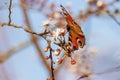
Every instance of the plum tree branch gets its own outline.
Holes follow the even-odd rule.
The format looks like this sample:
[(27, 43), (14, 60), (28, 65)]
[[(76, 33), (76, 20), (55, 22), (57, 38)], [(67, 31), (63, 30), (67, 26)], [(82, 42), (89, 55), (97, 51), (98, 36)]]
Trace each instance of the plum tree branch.
[[(38, 52), (40, 58), (42, 59), (43, 63), (47, 69), (50, 75), (50, 69), (49, 65), (46, 60), (42, 52), (41, 51), (41, 50), (38, 44), (37, 39), (33, 34), (30, 34), (30, 35), (32, 39), (32, 41), (35, 47)], [(28, 16), (28, 14), (26, 8), (25, 0), (20, 0), (20, 2), (23, 13), (25, 20), (25, 22), (29, 29), (32, 31), (32, 28), (29, 20), (30, 20)]]
[(8, 25), (9, 24), (11, 23), (11, 15), (12, 11), (11, 10), (12, 4), (12, 0), (10, 0), (9, 9), (8, 7), (9, 13), (8, 17), (9, 19)]
[(118, 22), (118, 21), (113, 15), (109, 14), (109, 15), (120, 27), (120, 22)]
[(13, 47), (7, 51), (1, 54), (0, 55), (0, 62), (4, 62), (6, 60), (10, 57), (14, 55), (15, 53), (16, 52), (22, 49), (23, 49), (28, 46), (31, 42), (30, 38), (29, 40), (27, 40), (23, 42), (22, 42), (16, 46)]
[(24, 31), (38, 36), (42, 36), (50, 33), (49, 31), (45, 31), (42, 33), (37, 33), (32, 31), (28, 28), (23, 27), (25, 26), (20, 26), (12, 23), (8, 24), (9, 23), (2, 23), (1, 26), (5, 26), (6, 25), (11, 27), (23, 29)]

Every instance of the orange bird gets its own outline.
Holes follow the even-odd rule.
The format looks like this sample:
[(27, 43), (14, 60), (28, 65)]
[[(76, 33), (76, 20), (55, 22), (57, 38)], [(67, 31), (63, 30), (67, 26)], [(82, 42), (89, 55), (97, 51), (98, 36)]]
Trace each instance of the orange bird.
[(71, 16), (67, 11), (61, 4), (60, 6), (62, 10), (62, 12), (67, 22), (67, 29), (69, 33), (69, 41), (72, 43), (73, 47), (74, 50), (78, 50), (80, 48), (78, 47), (83, 48), (85, 44), (85, 37), (83, 33), (83, 32), (78, 24), (73, 20)]

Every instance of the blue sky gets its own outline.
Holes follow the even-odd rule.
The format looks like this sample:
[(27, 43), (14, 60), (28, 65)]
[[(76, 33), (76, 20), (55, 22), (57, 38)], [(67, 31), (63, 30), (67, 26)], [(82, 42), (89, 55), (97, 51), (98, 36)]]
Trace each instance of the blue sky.
[[(88, 18), (90, 19), (84, 20), (81, 24), (81, 26), (85, 34), (87, 41), (86, 45), (87, 45), (88, 49), (90, 47), (95, 48), (99, 51), (98, 54), (98, 55), (93, 56), (93, 60), (92, 63), (94, 66), (95, 70), (99, 72), (100, 71), (113, 67), (119, 63), (120, 49), (120, 35), (119, 37), (120, 30), (120, 26), (117, 25), (110, 17), (106, 15), (107, 16), (94, 17), (96, 16), (92, 15)], [(49, 74), (47, 72), (45, 67), (44, 67), (42, 62), (41, 59), (39, 59), (37, 52), (34, 47), (32, 43), (30, 46), (26, 47), (20, 51), (16, 52), (14, 56), (10, 57), (5, 63), (1, 64), (4, 65), (7, 70), (8, 74), (10, 74), (10, 76), (11, 80), (46, 80)], [(29, 39), (29, 34), (20, 29), (10, 28), (12, 27), (7, 27), (1, 28), (0, 26), (0, 35), (1, 43), (0, 41), (1, 52), (3, 52), (18, 44), (19, 43)], [(36, 11), (31, 11), (33, 10), (29, 11), (30, 19), (33, 27), (35, 27), (34, 30), (34, 31), (38, 32), (42, 31), (42, 28), (40, 27), (44, 19), (45, 20), (47, 19), (41, 15), (43, 15), (44, 14), (40, 14)], [(83, 9), (87, 7), (87, 5), (85, 5), (85, 1), (81, 0), (70, 0), (72, 1), (66, 0), (49, 0), (52, 2), (61, 3), (59, 4), (66, 5), (67, 3), (71, 3), (72, 4), (72, 8), (73, 14), (77, 14), (76, 13), (81, 7)], [(22, 14), (22, 12), (19, 6), (12, 8), (12, 22), (19, 25), (23, 25), (24, 24)], [(96, 80), (108, 80), (111, 78), (119, 78), (117, 73), (113, 74), (109, 74), (102, 76), (103, 75), (93, 76)], [(3, 21), (7, 21), (8, 20), (7, 15), (8, 17), (8, 10), (6, 9), (0, 11), (0, 18), (4, 19), (3, 20)], [(65, 78), (61, 80), (71, 80), (75, 79), (76, 76), (72, 76), (72, 72), (71, 72), (67, 70), (68, 73), (65, 75), (61, 75)], [(39, 45), (43, 48), (46, 46), (42, 38), (39, 41)], [(1, 39), (4, 37), (10, 41), (7, 43)], [(1, 35), (1, 31), (2, 32), (6, 31), (6, 35), (4, 36)], [(120, 22), (120, 16), (117, 16), (117, 17)], [(12, 0), (16, 2), (18, 1), (14, 0)], [(120, 7), (120, 4), (119, 6), (116, 7)], [(71, 76), (73, 77), (68, 77)]]

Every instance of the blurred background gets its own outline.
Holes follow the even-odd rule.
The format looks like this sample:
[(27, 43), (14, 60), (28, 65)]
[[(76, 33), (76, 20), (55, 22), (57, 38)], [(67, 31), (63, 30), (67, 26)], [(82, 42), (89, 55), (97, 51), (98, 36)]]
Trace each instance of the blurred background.
[[(12, 0), (12, 10), (11, 17), (12, 23), (13, 23), (17, 25), (26, 27), (30, 26), (33, 32), (42, 33), (45, 29), (45, 28), (44, 24), (49, 23), (54, 25), (54, 22), (57, 26), (54, 27), (66, 27), (66, 21), (61, 19), (63, 17), (60, 13), (60, 6), (58, 5), (62, 4), (70, 13), (74, 19), (81, 27), (85, 35), (86, 39), (86, 44), (85, 48), (79, 50), (74, 52), (73, 56), (76, 60), (76, 64), (72, 65), (70, 62), (70, 58), (68, 57), (61, 63), (63, 64), (57, 64), (57, 62), (54, 66), (55, 70), (54, 71), (56, 80), (120, 80), (120, 61), (119, 63), (120, 57), (120, 35), (119, 37), (120, 31), (120, 0)], [(49, 52), (44, 52), (45, 47), (46, 49), (47, 43), (44, 39), (40, 37), (36, 37), (36, 39), (32, 40), (34, 37), (22, 29), (6, 26), (2, 27), (1, 25), (0, 30), (0, 80), (47, 80), (48, 77), (49, 79), (50, 73), (50, 64), (49, 60), (46, 60), (45, 57), (49, 55)], [(0, 0), (0, 26), (2, 23), (6, 23), (9, 21), (8, 14), (9, 16), (9, 11), (8, 9), (10, 2), (9, 0)], [(53, 56), (55, 61), (59, 58), (61, 58), (61, 56)], [(26, 6), (25, 10), (22, 6), (23, 2)], [(27, 17), (26, 18), (25, 12), (27, 13)], [(64, 51), (63, 53), (60, 54), (64, 54)]]

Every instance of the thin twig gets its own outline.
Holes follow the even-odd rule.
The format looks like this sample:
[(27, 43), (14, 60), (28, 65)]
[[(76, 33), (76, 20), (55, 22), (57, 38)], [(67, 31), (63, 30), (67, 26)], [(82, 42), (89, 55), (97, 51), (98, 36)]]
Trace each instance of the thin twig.
[(12, 0), (10, 0), (9, 9), (8, 7), (9, 13), (8, 17), (9, 19), (8, 25), (9, 24), (11, 23), (11, 10), (12, 4)]
[(23, 49), (28, 46), (31, 42), (31, 39), (30, 39), (28, 40), (27, 40), (23, 42), (22, 42), (16, 46), (12, 47), (12, 48), (5, 52), (0, 55), (0, 62), (4, 62), (6, 60), (14, 54), (16, 54), (14, 53), (22, 49)]
[(95, 73), (96, 72), (90, 73), (94, 75), (95, 74), (95, 75), (106, 74), (116, 72), (120, 71), (120, 65), (118, 66), (117, 66), (114, 68), (109, 69), (105, 71), (96, 73)]
[(20, 26), (15, 24), (9, 23), (11, 24), (6, 23), (2, 23), (4, 24), (1, 24), (1, 26), (5, 26), (6, 25), (11, 27), (23, 29), (24, 31), (35, 35), (39, 36), (43, 37), (41, 36), (51, 33), (48, 31), (49, 32), (44, 31), (43, 33), (37, 33), (32, 31), (28, 28), (23, 27), (25, 26)]
[(118, 22), (118, 21), (113, 15), (109, 14), (109, 15), (120, 27), (120, 22)]
[(106, 5), (109, 6), (110, 6), (118, 2), (120, 0), (114, 0), (108, 4)]
[[(35, 47), (38, 52), (39, 57), (42, 59), (43, 63), (47, 69), (50, 75), (50, 69), (49, 65), (46, 60), (43, 54), (44, 53), (42, 53), (37, 41), (36, 37), (32, 34), (30, 34), (30, 35), (32, 39), (32, 41)], [(21, 7), (24, 15), (26, 25), (28, 26), (31, 31), (32, 31), (31, 25), (29, 20), (30, 20), (28, 16), (28, 14), (26, 8), (25, 0), (20, 0)]]
[(53, 64), (54, 66), (53, 59), (52, 52), (52, 48), (50, 48), (50, 53), (51, 65), (51, 74), (52, 80), (55, 80), (54, 75), (54, 71)]
[(101, 72), (93, 72), (86, 74), (88, 75), (83, 75), (76, 79), (79, 80), (83, 78), (89, 77), (91, 75), (99, 75), (111, 73), (120, 71), (120, 65), (118, 66), (117, 66), (114, 68), (112, 68), (108, 70)]
[(85, 79), (83, 78), (88, 78), (89, 76), (89, 74), (86, 74), (81, 76), (76, 80)]
[(43, 38), (47, 41), (49, 48), (50, 46), (49, 50), (50, 48), (50, 53), (49, 56), (51, 65), (50, 63), (51, 72), (50, 79), (51, 80), (55, 80), (54, 73), (54, 64), (52, 52), (53, 50), (51, 46), (51, 41), (49, 40), (45, 37)]

